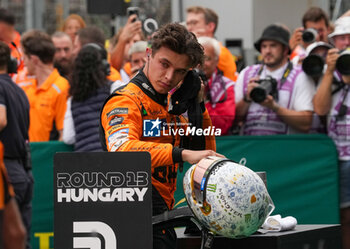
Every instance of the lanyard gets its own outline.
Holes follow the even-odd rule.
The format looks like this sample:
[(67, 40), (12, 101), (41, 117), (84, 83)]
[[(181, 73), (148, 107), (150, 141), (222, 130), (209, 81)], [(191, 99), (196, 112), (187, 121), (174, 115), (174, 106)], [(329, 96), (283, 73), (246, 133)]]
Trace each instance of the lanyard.
[[(280, 81), (280, 86), (281, 88), (283, 84), (284, 84), (293, 68), (293, 65), (291, 61), (288, 61), (288, 65), (284, 72)], [(264, 64), (262, 64), (258, 72), (259, 77), (260, 76), (263, 70)]]
[(341, 105), (336, 118), (338, 120), (342, 118), (346, 115), (348, 110), (348, 106), (344, 104), (348, 94), (349, 88), (349, 86), (345, 86), (344, 89), (345, 87), (343, 98), (341, 102)]

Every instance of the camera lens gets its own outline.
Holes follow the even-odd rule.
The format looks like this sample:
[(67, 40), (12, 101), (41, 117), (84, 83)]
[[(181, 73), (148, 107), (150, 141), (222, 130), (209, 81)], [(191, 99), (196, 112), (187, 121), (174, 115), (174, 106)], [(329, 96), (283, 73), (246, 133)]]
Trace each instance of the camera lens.
[(305, 73), (310, 76), (318, 76), (322, 75), (324, 66), (324, 59), (319, 55), (315, 54), (311, 54), (304, 59), (302, 64), (302, 68)]
[(204, 71), (200, 69), (196, 68), (194, 70), (202, 80), (204, 83), (207, 83), (207, 78)]
[(304, 30), (302, 36), (303, 41), (306, 43), (311, 43), (315, 41), (316, 40), (317, 32), (315, 29), (311, 28)]
[(259, 103), (263, 102), (266, 98), (267, 97), (267, 93), (265, 89), (260, 86), (258, 86), (253, 89), (252, 90), (250, 93), (250, 97), (254, 102)]
[(347, 50), (347, 51), (342, 52), (340, 56), (338, 58), (336, 62), (336, 69), (343, 75), (350, 75), (350, 51)]
[(278, 99), (277, 85), (277, 81), (273, 78), (271, 76), (267, 76), (267, 78), (256, 81), (260, 84), (258, 86), (251, 90), (250, 95), (250, 97), (254, 102), (259, 103), (263, 102), (266, 99), (267, 95), (272, 95), (274, 99)]

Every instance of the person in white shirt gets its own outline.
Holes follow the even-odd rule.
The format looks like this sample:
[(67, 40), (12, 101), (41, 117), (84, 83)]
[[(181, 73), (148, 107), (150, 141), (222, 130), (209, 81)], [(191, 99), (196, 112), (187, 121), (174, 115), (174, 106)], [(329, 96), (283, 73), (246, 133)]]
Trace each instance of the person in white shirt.
[[(294, 66), (289, 60), (290, 49), (289, 44), (289, 31), (281, 25), (274, 24), (267, 27), (264, 31), (260, 39), (254, 44), (256, 49), (261, 53), (263, 63), (247, 67), (240, 73), (235, 86), (236, 114), (236, 119), (240, 122), (244, 124), (240, 133), (248, 135), (267, 135), (301, 133), (307, 133), (311, 127), (313, 110), (312, 99), (315, 92), (315, 86), (311, 78), (306, 75), (302, 70), (300, 66)], [(266, 79), (270, 79), (268, 85), (276, 90), (271, 91), (267, 89), (264, 91), (258, 82)]]
[[(340, 197), (340, 213), (343, 238), (343, 249), (350, 249), (350, 159), (350, 142), (349, 135), (350, 127), (349, 123), (350, 117), (350, 95), (349, 91), (350, 87), (350, 74), (348, 66), (340, 68), (337, 66), (341, 51), (347, 48), (350, 49), (350, 16), (344, 15), (336, 20), (334, 32), (329, 35), (329, 39), (335, 47), (328, 50), (326, 61), (326, 69), (313, 101), (316, 113), (319, 115), (327, 116), (328, 134), (334, 141), (338, 151), (339, 169)], [(333, 90), (334, 86), (333, 82), (341, 82), (342, 87), (336, 91)], [(350, 50), (346, 50), (345, 53), (349, 53)]]

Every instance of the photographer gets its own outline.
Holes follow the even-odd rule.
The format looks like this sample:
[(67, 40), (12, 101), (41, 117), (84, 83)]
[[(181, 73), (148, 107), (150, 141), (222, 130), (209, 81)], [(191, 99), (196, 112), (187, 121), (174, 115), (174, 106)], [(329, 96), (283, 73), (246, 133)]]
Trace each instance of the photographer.
[[(349, 128), (349, 121), (350, 115), (348, 106), (350, 106), (349, 88), (350, 84), (350, 73), (345, 71), (342, 75), (337, 65), (340, 56), (339, 52), (347, 47), (350, 47), (350, 16), (345, 16), (338, 19), (335, 23), (335, 31), (329, 36), (335, 48), (329, 49), (326, 59), (327, 68), (325, 72), (313, 101), (315, 110), (318, 115), (327, 115), (328, 134), (334, 141), (338, 150), (340, 191), (340, 204), (341, 222), (343, 238), (343, 248), (350, 248), (350, 174), (350, 141), (348, 132)], [(344, 87), (332, 95), (332, 86), (334, 81), (342, 82)], [(349, 65), (344, 68), (350, 69)]]
[[(315, 91), (315, 87), (311, 80), (302, 70), (300, 66), (295, 66), (289, 61), (288, 56), (290, 52), (289, 43), (289, 33), (285, 28), (280, 25), (273, 24), (269, 26), (264, 30), (261, 38), (254, 44), (256, 49), (261, 53), (263, 64), (249, 66), (242, 71), (239, 76), (235, 86), (236, 108), (236, 120), (239, 122), (245, 122), (242, 133), (249, 135), (271, 135), (278, 134), (305, 133), (309, 131), (311, 125), (313, 108), (312, 103), (312, 98)], [(266, 96), (256, 93), (266, 92)], [(272, 91), (266, 89), (272, 87)]]
[(312, 7), (307, 10), (303, 16), (302, 21), (303, 26), (295, 29), (289, 41), (289, 44), (292, 51), (290, 58), (295, 65), (300, 63), (306, 55), (305, 49), (312, 43), (316, 41), (328, 42), (328, 35), (330, 31), (329, 19), (327, 15), (321, 8), (317, 7)]
[(336, 94), (332, 97), (332, 83), (335, 81), (341, 82), (343, 80), (341, 74), (336, 69), (336, 63), (339, 56), (339, 52), (350, 46), (350, 17), (340, 17), (335, 23), (335, 27), (334, 32), (329, 35), (331, 41), (335, 48), (329, 49), (327, 54), (326, 61), (327, 66), (319, 87), (313, 101), (316, 114), (325, 115), (331, 110), (332, 99), (337, 97), (341, 93)]

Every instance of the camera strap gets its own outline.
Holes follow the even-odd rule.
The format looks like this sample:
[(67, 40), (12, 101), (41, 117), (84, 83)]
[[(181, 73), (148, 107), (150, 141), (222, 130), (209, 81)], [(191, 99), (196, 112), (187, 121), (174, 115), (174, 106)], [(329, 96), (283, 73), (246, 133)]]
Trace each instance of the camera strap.
[(347, 114), (348, 108), (348, 106), (344, 104), (346, 100), (349, 90), (349, 86), (345, 86), (344, 89), (343, 94), (344, 92), (343, 97), (341, 103), (341, 105), (336, 118), (337, 120), (343, 117)]
[[(279, 88), (283, 87), (282, 86), (286, 81), (289, 75), (293, 68), (293, 63), (289, 60), (288, 59), (288, 64), (284, 72), (280, 81), (280, 84)], [(263, 70), (264, 66), (264, 64), (262, 64), (258, 72), (258, 76), (260, 76)]]
[(331, 94), (333, 95), (345, 87), (345, 83), (341, 80), (342, 81), (338, 81), (334, 76), (333, 79), (332, 84), (336, 86), (334, 90), (333, 89)]

